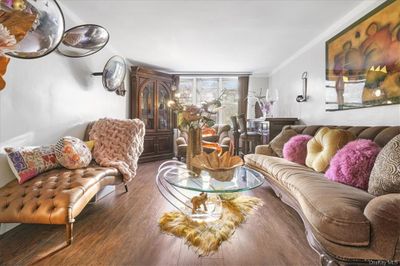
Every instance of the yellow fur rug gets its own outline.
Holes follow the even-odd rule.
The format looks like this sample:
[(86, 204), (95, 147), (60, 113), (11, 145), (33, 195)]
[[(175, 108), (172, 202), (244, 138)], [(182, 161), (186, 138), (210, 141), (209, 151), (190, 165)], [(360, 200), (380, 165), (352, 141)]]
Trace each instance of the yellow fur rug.
[(238, 226), (245, 221), (246, 216), (263, 204), (262, 200), (254, 197), (244, 196), (237, 196), (239, 197), (228, 199), (222, 199), (222, 206), (223, 210), (221, 218), (216, 221), (208, 223), (194, 221), (182, 213), (177, 211), (165, 213), (159, 220), (159, 225), (162, 231), (185, 239), (187, 245), (194, 247), (199, 256), (206, 256), (218, 250), (218, 249), (222, 242), (228, 240), (233, 234)]

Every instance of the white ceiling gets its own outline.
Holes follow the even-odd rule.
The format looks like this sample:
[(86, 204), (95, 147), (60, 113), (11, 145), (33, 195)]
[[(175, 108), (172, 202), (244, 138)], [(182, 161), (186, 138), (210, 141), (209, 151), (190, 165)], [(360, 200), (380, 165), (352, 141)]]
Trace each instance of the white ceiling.
[(123, 56), (133, 61), (155, 66), (166, 70), (178, 72), (253, 72), (261, 69), (270, 72), (288, 57), (305, 45), (312, 39), (350, 11), (362, 1), (354, 0), (304, 0), (226, 1), (169, 1), (103, 0), (61, 0), (62, 6), (72, 12), (85, 23), (92, 23), (101, 25), (108, 29), (111, 36), (110, 45)]

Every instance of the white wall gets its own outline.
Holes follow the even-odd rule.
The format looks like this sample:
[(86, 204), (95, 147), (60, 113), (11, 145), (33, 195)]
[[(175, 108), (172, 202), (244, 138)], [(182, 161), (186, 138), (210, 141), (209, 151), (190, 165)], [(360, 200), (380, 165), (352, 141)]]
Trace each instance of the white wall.
[[(264, 96), (266, 95), (266, 90), (268, 86), (268, 77), (259, 76), (255, 76), (253, 75), (249, 77), (249, 84), (248, 95), (250, 96), (255, 95), (260, 95), (260, 94)], [(255, 118), (255, 109), (256, 99), (249, 96), (248, 100), (247, 114), (247, 118), (251, 119)]]
[[(400, 125), (400, 105), (395, 105), (342, 111), (328, 112), (325, 111), (325, 41), (336, 34), (375, 7), (379, 5), (382, 1), (365, 1), (357, 8), (351, 12), (309, 43), (308, 45), (292, 56), (274, 71), (270, 76), (270, 88), (276, 88), (279, 90), (278, 115), (284, 117), (297, 117), (301, 119), (302, 123), (309, 124), (326, 124), (349, 125)], [(306, 103), (297, 103), (295, 99), (297, 95), (301, 94), (302, 86), (301, 74), (307, 70), (309, 75), (308, 84), (308, 94), (310, 98)]]
[[(0, 92), (0, 187), (15, 178), (9, 168), (4, 152), (4, 147), (13, 146), (40, 145), (54, 143), (62, 136), (70, 135), (83, 138), (86, 123), (103, 117), (127, 118), (127, 96), (123, 97), (106, 91), (102, 85), (101, 77), (91, 77), (90, 72), (101, 72), (108, 58), (117, 53), (112, 49), (112, 41), (107, 48), (92, 56), (76, 59), (68, 58), (54, 52), (42, 58), (33, 60), (11, 59), (5, 78), (7, 84), (5, 89)], [(81, 23), (78, 19), (71, 16), (67, 9), (63, 9), (68, 28)], [(0, 234), (5, 230), (5, 226), (0, 224)], [(102, 23), (95, 21), (90, 21), (94, 23)]]

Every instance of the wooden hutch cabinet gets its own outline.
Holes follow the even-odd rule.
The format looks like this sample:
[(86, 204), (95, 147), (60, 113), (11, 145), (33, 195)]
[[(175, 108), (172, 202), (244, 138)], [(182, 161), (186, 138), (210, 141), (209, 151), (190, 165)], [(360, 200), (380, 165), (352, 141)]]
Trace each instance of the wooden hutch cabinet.
[(146, 126), (146, 131), (144, 139), (144, 150), (138, 162), (145, 162), (173, 158), (173, 111), (167, 106), (168, 102), (172, 97), (172, 92), (171, 87), (175, 77), (168, 74), (141, 67), (131, 67), (131, 80), (132, 90), (130, 102), (130, 118), (138, 118), (144, 122)]

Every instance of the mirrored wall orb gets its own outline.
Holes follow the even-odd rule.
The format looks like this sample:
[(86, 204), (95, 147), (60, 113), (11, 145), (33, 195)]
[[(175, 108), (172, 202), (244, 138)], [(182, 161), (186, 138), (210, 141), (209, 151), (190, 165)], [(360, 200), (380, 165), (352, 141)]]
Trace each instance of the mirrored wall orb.
[(109, 40), (109, 35), (108, 31), (104, 28), (98, 25), (90, 24), (86, 24), (84, 25), (80, 25), (67, 30), (64, 34), (62, 41), (58, 47), (58, 51), (62, 54), (69, 57), (82, 57), (91, 55), (99, 51), (105, 47)]
[(103, 73), (103, 86), (109, 91), (114, 91), (119, 88), (124, 81), (126, 72), (126, 65), (124, 59), (120, 56), (112, 56), (106, 64)]
[(65, 28), (65, 24), (63, 14), (57, 2), (53, 0), (24, 0), (25, 5), (23, 5), (24, 8), (20, 11), (37, 15), (36, 19), (31, 29), (22, 40), (18, 43), (13, 51), (7, 53), (9, 56), (18, 58), (27, 59), (38, 58), (46, 55), (54, 51), (61, 42)]

